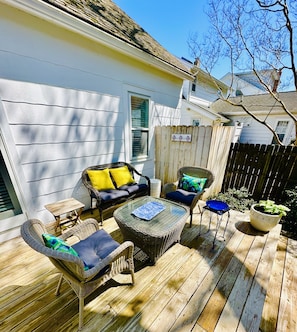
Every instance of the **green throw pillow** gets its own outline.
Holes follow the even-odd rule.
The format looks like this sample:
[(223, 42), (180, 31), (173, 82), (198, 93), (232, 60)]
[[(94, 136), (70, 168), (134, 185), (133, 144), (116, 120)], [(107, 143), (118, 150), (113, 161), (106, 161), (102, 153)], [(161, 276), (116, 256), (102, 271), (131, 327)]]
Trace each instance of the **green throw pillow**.
[(61, 239), (50, 234), (42, 234), (43, 239), (46, 246), (46, 247), (59, 251), (59, 252), (68, 253), (78, 257), (78, 253), (69, 245)]
[(198, 192), (202, 191), (207, 181), (207, 178), (199, 178), (190, 176), (186, 174), (183, 174), (183, 176), (180, 182), (179, 187), (184, 190), (192, 192)]

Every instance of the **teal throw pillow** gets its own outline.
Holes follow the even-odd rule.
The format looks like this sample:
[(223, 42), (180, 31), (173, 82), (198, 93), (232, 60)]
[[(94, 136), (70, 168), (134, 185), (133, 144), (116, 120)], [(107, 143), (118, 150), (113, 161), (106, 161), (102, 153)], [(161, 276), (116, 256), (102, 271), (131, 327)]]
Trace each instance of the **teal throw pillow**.
[(207, 181), (207, 178), (199, 178), (190, 176), (186, 174), (183, 174), (183, 176), (180, 182), (179, 187), (184, 190), (192, 192), (198, 192), (202, 191)]
[(78, 253), (69, 245), (61, 239), (50, 234), (42, 234), (43, 239), (46, 246), (47, 247), (56, 250), (60, 252), (71, 254), (78, 257)]

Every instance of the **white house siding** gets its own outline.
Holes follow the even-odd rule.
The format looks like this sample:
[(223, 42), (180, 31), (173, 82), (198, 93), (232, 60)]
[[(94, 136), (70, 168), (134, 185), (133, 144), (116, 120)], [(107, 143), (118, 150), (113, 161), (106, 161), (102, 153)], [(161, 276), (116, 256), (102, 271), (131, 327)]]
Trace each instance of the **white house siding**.
[[(80, 182), (81, 171), (87, 166), (120, 160), (124, 160), (134, 164), (138, 170), (149, 176), (154, 177), (154, 154), (153, 129), (155, 125), (179, 124), (180, 114), (178, 103), (183, 80), (153, 68), (75, 34), (29, 15), (0, 4), (0, 102), (1, 136), (9, 164), (8, 167), (14, 175), (19, 187), (17, 191), (26, 217), (40, 218), (45, 222), (52, 220), (52, 216), (44, 208), (45, 204), (73, 196), (89, 206), (89, 197)], [(136, 161), (130, 160), (130, 117), (128, 96), (129, 92), (140, 94), (151, 99), (150, 159)]]
[(230, 73), (225, 74), (220, 80), (226, 84), (230, 89), (232, 92), (232, 96), (236, 96), (236, 91), (240, 92), (244, 95), (264, 94), (262, 93), (266, 92), (255, 85), (260, 83), (258, 83), (255, 75), (252, 75), (254, 79), (254, 84), (249, 83), (249, 81), (244, 80), (244, 75), (240, 75), (240, 77), (239, 77)]
[[(243, 117), (235, 116), (228, 116), (233, 122), (238, 121), (244, 125), (241, 132), (239, 143), (260, 144), (271, 144), (273, 139), (272, 131), (270, 131), (263, 125), (250, 117), (242, 116)], [(278, 115), (270, 115), (267, 121), (274, 130), (277, 125), (278, 121), (288, 121), (289, 119), (289, 124), (287, 130), (283, 143), (288, 146), (294, 137), (294, 125), (292, 121), (287, 117), (282, 116)], [(264, 116), (260, 116), (261, 119), (264, 120)]]
[(209, 104), (218, 98), (218, 88), (209, 82), (207, 83), (198, 79), (198, 81), (196, 83), (196, 92), (190, 91), (190, 95), (189, 100), (192, 101), (191, 99), (193, 98), (193, 102), (195, 102), (195, 97), (204, 101), (204, 102), (208, 102), (208, 107), (209, 105)]

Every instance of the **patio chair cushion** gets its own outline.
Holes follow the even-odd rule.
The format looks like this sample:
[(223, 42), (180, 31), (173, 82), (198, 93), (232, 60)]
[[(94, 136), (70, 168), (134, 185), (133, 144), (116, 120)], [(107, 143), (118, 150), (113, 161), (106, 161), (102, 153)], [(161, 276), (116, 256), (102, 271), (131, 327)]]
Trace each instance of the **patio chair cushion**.
[(186, 174), (183, 174), (178, 187), (184, 190), (197, 193), (202, 191), (206, 183), (207, 179), (208, 178), (201, 178), (190, 176)]
[(88, 170), (87, 172), (91, 182), (92, 186), (97, 190), (102, 190), (115, 189), (115, 187), (110, 176), (109, 170), (107, 169), (103, 169), (105, 170)]
[[(102, 229), (97, 231), (85, 239), (73, 245), (73, 249), (77, 252), (79, 257), (84, 261), (86, 267), (90, 269), (97, 265), (102, 260), (121, 245), (113, 239), (107, 232)], [(101, 272), (105, 272), (110, 267), (108, 266)]]
[(130, 172), (127, 166), (123, 166), (123, 167), (114, 168), (110, 168), (109, 171), (115, 183), (117, 188), (119, 188), (123, 186), (124, 185), (135, 183), (135, 181)]
[(142, 191), (147, 192), (147, 190), (148, 186), (145, 184), (138, 184), (134, 183), (136, 184), (124, 185), (119, 188), (119, 189), (127, 191), (129, 194), (130, 195), (137, 193)]
[(42, 237), (46, 246), (47, 247), (61, 252), (70, 254), (76, 256), (78, 256), (78, 253), (73, 248), (60, 238), (56, 237), (53, 235), (44, 233), (43, 235), (42, 233)]
[(129, 194), (127, 191), (123, 190), (112, 189), (108, 190), (109, 189), (98, 192), (102, 202), (103, 203), (116, 201), (118, 200), (125, 197), (129, 198)]
[(177, 189), (176, 191), (170, 192), (166, 194), (166, 198), (180, 203), (189, 206), (191, 205), (194, 198), (195, 198), (196, 194), (182, 189)]

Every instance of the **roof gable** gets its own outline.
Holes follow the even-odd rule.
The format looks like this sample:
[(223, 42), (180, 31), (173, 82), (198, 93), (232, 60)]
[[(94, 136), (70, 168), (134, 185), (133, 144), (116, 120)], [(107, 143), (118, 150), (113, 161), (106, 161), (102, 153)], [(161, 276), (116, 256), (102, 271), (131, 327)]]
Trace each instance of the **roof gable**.
[(124, 42), (172, 66), (188, 75), (191, 74), (187, 67), (183, 65), (180, 61), (163, 47), (142, 28), (114, 3), (110, 0), (83, 0), (79, 1), (73, 0), (42, 0), (42, 1), (63, 11), (90, 25), (91, 25)]

